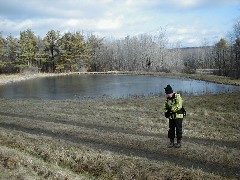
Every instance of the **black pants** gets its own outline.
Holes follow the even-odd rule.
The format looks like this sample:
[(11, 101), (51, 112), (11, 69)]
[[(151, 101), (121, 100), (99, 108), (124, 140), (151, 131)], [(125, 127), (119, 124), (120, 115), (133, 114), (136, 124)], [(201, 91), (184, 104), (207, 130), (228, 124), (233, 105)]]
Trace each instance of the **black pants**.
[[(177, 139), (181, 140), (182, 138), (182, 123), (183, 119), (169, 119), (169, 125), (168, 138), (172, 139), (176, 138), (175, 137), (177, 137)], [(176, 136), (175, 135), (175, 128), (176, 130)]]

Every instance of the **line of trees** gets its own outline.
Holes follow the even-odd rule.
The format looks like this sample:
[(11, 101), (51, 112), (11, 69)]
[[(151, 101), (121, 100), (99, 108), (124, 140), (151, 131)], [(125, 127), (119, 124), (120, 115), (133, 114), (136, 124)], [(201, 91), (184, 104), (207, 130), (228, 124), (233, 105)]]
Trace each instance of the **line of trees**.
[(5, 39), (0, 35), (0, 71), (3, 73), (18, 72), (22, 72), (26, 70), (38, 71), (47, 72), (53, 72), (72, 71), (76, 70), (80, 67), (85, 65), (86, 61), (91, 58), (91, 53), (85, 40), (83, 35), (79, 32), (73, 33), (66, 33), (63, 35), (61, 37), (59, 31), (52, 30), (48, 32), (44, 38), (37, 37), (32, 30), (29, 29), (20, 33), (20, 38), (18, 39), (10, 35)]
[(44, 38), (35, 35), (31, 29), (21, 32), (19, 38), (13, 37), (11, 34), (5, 38), (0, 34), (0, 73), (9, 73), (29, 71), (40, 72), (55, 72), (78, 71), (82, 69), (90, 71), (147, 71), (170, 72), (180, 72), (195, 73), (197, 69), (215, 69), (218, 75), (228, 76), (240, 79), (240, 20), (237, 20), (233, 26), (233, 30), (229, 35), (229, 42), (225, 39), (220, 39), (214, 46), (210, 46), (205, 42), (201, 47), (189, 48), (182, 48), (180, 44), (176, 43), (173, 48), (168, 48), (169, 46), (166, 34), (164, 29), (155, 34), (144, 34), (132, 37), (128, 36), (123, 39), (110, 39), (100, 38), (92, 34), (88, 35), (78, 32), (68, 32), (61, 35), (59, 31), (50, 30)]
[(222, 76), (227, 76), (238, 79), (240, 78), (240, 20), (237, 20), (233, 27), (233, 31), (229, 33), (228, 37), (228, 41), (222, 37), (218, 42), (216, 42), (214, 46), (209, 46), (206, 44), (201, 47), (195, 48), (187, 48), (181, 49), (182, 53), (181, 52), (181, 57), (184, 63), (185, 71), (189, 73), (194, 72), (198, 69), (214, 69), (215, 74)]

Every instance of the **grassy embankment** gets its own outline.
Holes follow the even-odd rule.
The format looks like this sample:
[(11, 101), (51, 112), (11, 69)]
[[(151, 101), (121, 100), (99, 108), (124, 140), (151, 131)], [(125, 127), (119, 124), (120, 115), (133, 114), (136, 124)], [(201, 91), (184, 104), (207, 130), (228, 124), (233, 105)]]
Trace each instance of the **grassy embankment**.
[(239, 179), (240, 166), (240, 128), (239, 124), (240, 108), (240, 92), (227, 94), (196, 96), (183, 96), (188, 115), (184, 122), (184, 134), (183, 145), (181, 149), (171, 149), (167, 148), (168, 141), (167, 137), (168, 121), (162, 116), (161, 109), (165, 97), (132, 98), (128, 99), (68, 100), (46, 100), (26, 99), (22, 100), (6, 99), (1, 99), (0, 104), (0, 179), (42, 179), (46, 178), (55, 179)]

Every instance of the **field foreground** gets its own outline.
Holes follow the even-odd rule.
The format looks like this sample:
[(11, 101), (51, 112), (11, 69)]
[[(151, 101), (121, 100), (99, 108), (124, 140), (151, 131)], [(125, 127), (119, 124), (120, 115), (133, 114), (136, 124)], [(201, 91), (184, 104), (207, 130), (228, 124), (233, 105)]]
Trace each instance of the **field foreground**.
[(121, 99), (99, 99), (69, 100), (1, 99), (0, 104), (0, 179), (120, 179), (236, 179), (240, 179), (240, 128), (239, 124), (240, 110), (240, 92), (228, 94), (196, 96), (183, 96), (188, 117), (184, 120), (184, 135), (182, 149), (167, 148), (168, 141), (167, 136), (168, 122), (162, 114), (161, 109), (165, 97), (157, 97)]

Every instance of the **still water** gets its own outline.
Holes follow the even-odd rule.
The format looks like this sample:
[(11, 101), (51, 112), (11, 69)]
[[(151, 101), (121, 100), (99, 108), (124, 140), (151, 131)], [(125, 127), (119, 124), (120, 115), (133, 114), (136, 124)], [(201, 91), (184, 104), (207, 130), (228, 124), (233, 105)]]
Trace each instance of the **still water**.
[(170, 84), (175, 92), (180, 91), (185, 94), (190, 94), (197, 95), (211, 93), (218, 93), (227, 92), (240, 91), (240, 86), (232, 86), (187, 79), (169, 78), (164, 78), (156, 76), (130, 75), (67, 75), (69, 76), (64, 76), (41, 78), (28, 80), (21, 82), (0, 86), (0, 98), (28, 98), (53, 99), (69, 99), (94, 98), (104, 97), (111, 98), (126, 98), (132, 96), (143, 96), (160, 95), (164, 94), (164, 88), (168, 84)]

